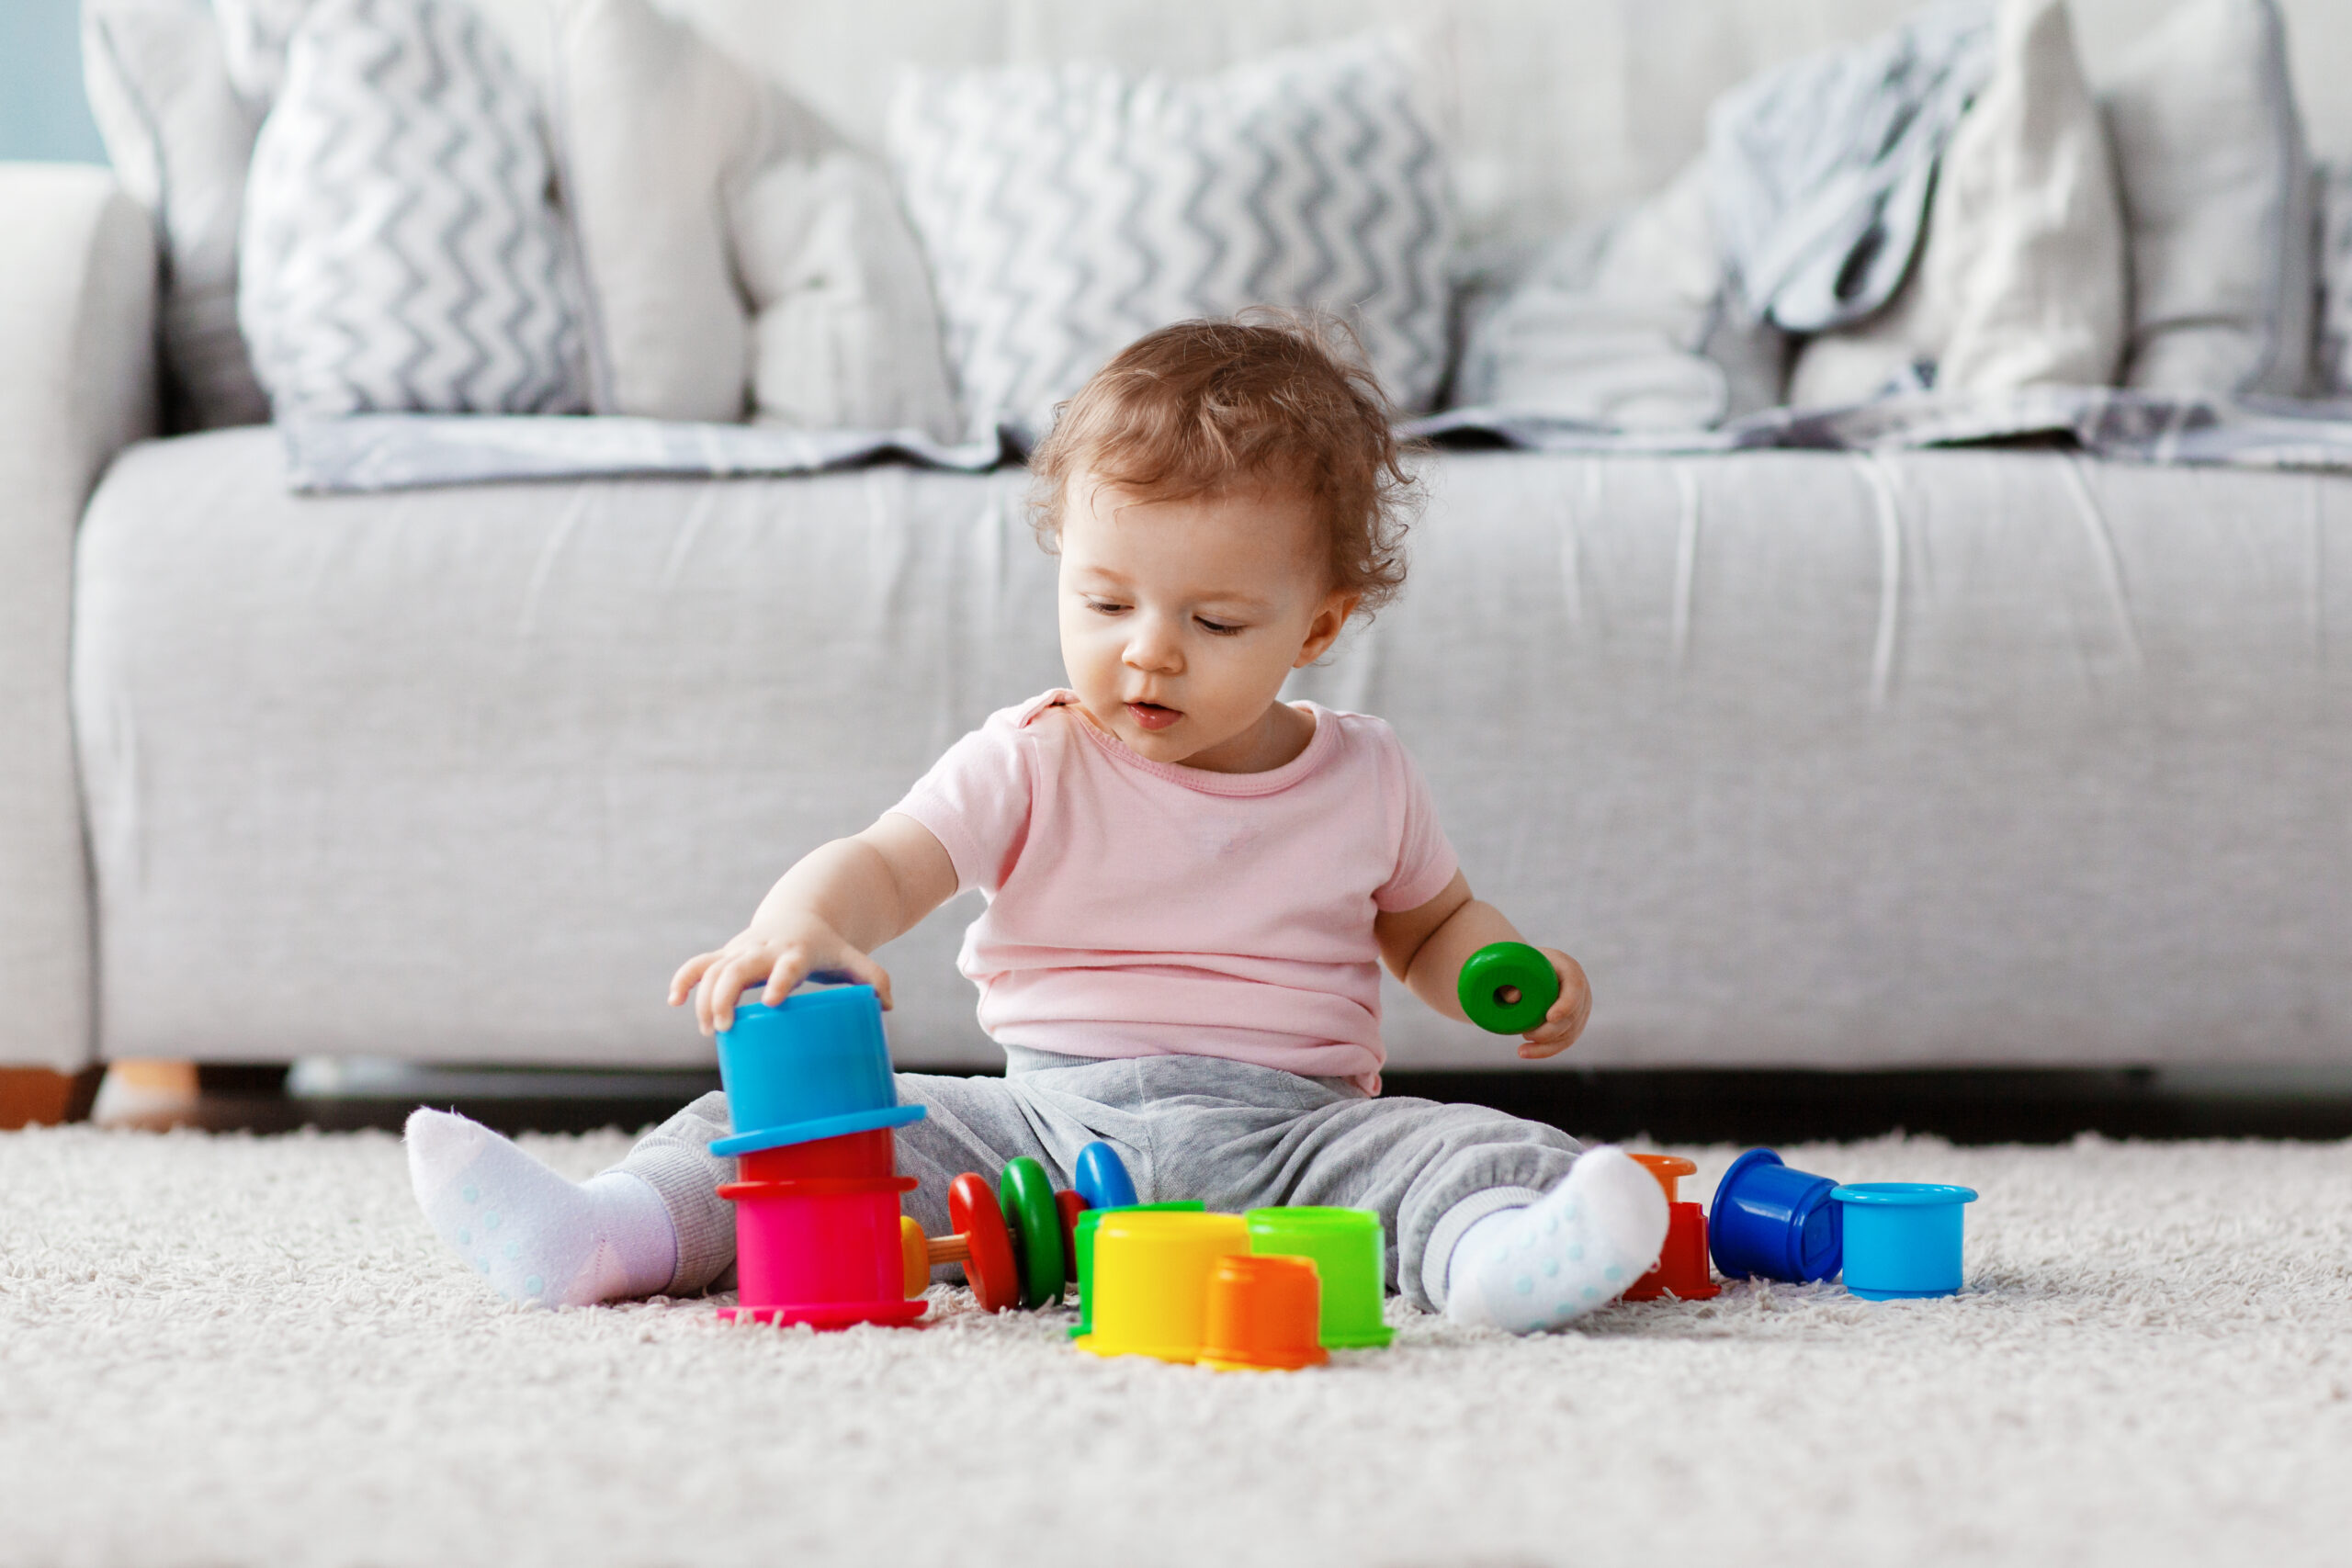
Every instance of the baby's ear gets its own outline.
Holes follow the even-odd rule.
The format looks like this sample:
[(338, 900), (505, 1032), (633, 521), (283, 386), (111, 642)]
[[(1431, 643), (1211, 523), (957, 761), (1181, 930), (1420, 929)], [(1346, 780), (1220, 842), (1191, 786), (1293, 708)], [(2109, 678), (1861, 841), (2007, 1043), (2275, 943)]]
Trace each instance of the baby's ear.
[(1358, 593), (1335, 591), (1329, 595), (1310, 625), (1294, 668), (1303, 668), (1315, 662), (1329, 650), (1353, 614), (1362, 597)]

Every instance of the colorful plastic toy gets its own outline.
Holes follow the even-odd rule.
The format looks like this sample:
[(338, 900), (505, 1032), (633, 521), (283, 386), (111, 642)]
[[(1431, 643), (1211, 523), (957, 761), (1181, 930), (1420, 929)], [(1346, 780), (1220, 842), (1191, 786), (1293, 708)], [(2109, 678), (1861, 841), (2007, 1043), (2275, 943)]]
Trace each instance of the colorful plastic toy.
[(1151, 1204), (1132, 1204), (1114, 1209), (1090, 1209), (1079, 1214), (1074, 1230), (1074, 1246), (1080, 1302), (1080, 1320), (1068, 1331), (1071, 1338), (1080, 1338), (1092, 1332), (1092, 1262), (1095, 1233), (1105, 1213), (1125, 1212), (1156, 1213), (1204, 1213), (1204, 1204), (1196, 1199)]
[(962, 1263), (979, 1306), (991, 1312), (1059, 1304), (1066, 1285), (1073, 1281), (1069, 1230), (1081, 1211), (1076, 1193), (1055, 1193), (1042, 1165), (1023, 1156), (1006, 1164), (995, 1192), (978, 1173), (964, 1172), (949, 1185), (950, 1235), (927, 1238), (910, 1217), (901, 1226), (901, 1247), (909, 1295), (921, 1294), (933, 1268), (943, 1263)]
[(1239, 1214), (1129, 1210), (1108, 1212), (1095, 1228), (1091, 1298), (1092, 1331), (1074, 1341), (1080, 1348), (1102, 1356), (1138, 1354), (1188, 1364), (1199, 1359), (1205, 1335), (1209, 1280), (1220, 1258), (1249, 1252), (1248, 1226)]
[(926, 1303), (907, 1299), (899, 1255), (901, 1194), (916, 1186), (914, 1178), (815, 1178), (779, 1181), (740, 1181), (720, 1186), (718, 1193), (735, 1204), (740, 1305), (719, 1312), (722, 1318), (836, 1328), (861, 1322), (910, 1323), (924, 1313)]
[(1386, 1243), (1378, 1214), (1365, 1209), (1303, 1206), (1252, 1209), (1246, 1215), (1251, 1253), (1260, 1256), (1297, 1256), (1312, 1260), (1319, 1276), (1321, 1303), (1317, 1341), (1326, 1348), (1386, 1347), (1395, 1336), (1383, 1318)]
[(1087, 1209), (1102, 1210), (1136, 1206), (1139, 1199), (1129, 1175), (1110, 1145), (1097, 1141), (1081, 1148), (1073, 1167), (1073, 1188)]
[(907, 1124), (925, 1115), (922, 1106), (899, 1104), (875, 992), (869, 986), (855, 985), (799, 992), (772, 1008), (756, 1000), (739, 1001), (731, 1027), (718, 1035), (718, 1055), (735, 1134), (710, 1145), (716, 1155), (731, 1156)]
[[(721, 1316), (839, 1328), (857, 1322), (910, 1323), (926, 1311), (922, 1296), (934, 1264), (961, 1261), (984, 1309), (1057, 1304), (1075, 1276), (1072, 1231), (1085, 1202), (1077, 1192), (1055, 1192), (1042, 1165), (1027, 1157), (1009, 1161), (995, 1190), (978, 1173), (965, 1173), (949, 1186), (952, 1235), (929, 1239), (900, 1210), (901, 1198), (917, 1181), (897, 1175), (892, 1130), (922, 1117), (922, 1106), (899, 1105), (874, 990), (855, 985), (797, 993), (775, 1007), (740, 1001), (732, 1027), (718, 1035), (718, 1055), (736, 1133), (713, 1144), (713, 1152), (737, 1156), (739, 1179), (718, 1189), (736, 1207), (740, 1300)], [(1080, 1153), (1088, 1181), (1102, 1190), (1133, 1193), (1133, 1185), (1110, 1146), (1095, 1144)]]
[(1883, 1181), (1837, 1186), (1831, 1193), (1842, 1214), (1844, 1280), (1848, 1292), (1871, 1301), (1952, 1295), (1961, 1287), (1964, 1205), (1977, 1199), (1976, 1191), (1962, 1186)]
[(916, 1183), (896, 1174), (890, 1130), (922, 1117), (922, 1107), (899, 1104), (875, 992), (867, 986), (848, 986), (797, 994), (772, 1008), (753, 1000), (739, 1002), (733, 1025), (718, 1036), (718, 1056), (736, 1133), (713, 1144), (714, 1153), (739, 1156), (739, 1179), (718, 1189), (735, 1206), (740, 1303), (720, 1316), (832, 1328), (861, 1322), (908, 1323), (922, 1315), (925, 1303), (907, 1299), (900, 1258), (900, 1196)]
[(1457, 980), (1457, 997), (1467, 1017), (1481, 1028), (1496, 1033), (1523, 1033), (1537, 1027), (1560, 993), (1560, 981), (1549, 960), (1536, 949), (1521, 942), (1507, 942), (1485, 945), (1465, 961)]
[(1729, 1278), (1761, 1277), (1799, 1283), (1828, 1279), (1839, 1271), (1842, 1251), (1841, 1210), (1829, 1196), (1836, 1184), (1827, 1179), (1789, 1168), (1771, 1149), (1747, 1150), (1733, 1162), (1719, 1184), (1708, 1220), (1709, 1246), (1718, 1270)]
[(1322, 1294), (1315, 1261), (1300, 1256), (1227, 1256), (1217, 1258), (1209, 1279), (1199, 1363), (1219, 1371), (1294, 1370), (1329, 1362), (1329, 1354), (1318, 1340)]
[(1663, 1189), (1669, 1207), (1669, 1224), (1658, 1263), (1623, 1293), (1623, 1300), (1640, 1302), (1668, 1296), (1684, 1301), (1708, 1300), (1721, 1293), (1710, 1271), (1707, 1217), (1700, 1204), (1679, 1201), (1679, 1180), (1696, 1172), (1696, 1164), (1685, 1157), (1638, 1152), (1630, 1156), (1645, 1167)]

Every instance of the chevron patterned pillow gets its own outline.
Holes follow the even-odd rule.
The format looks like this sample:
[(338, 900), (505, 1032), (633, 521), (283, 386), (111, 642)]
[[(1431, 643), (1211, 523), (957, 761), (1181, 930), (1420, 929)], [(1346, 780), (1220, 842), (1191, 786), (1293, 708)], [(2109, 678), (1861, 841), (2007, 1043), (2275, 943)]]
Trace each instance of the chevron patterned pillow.
[(586, 404), (579, 289), (529, 90), (503, 48), (469, 6), (435, 0), (315, 0), (293, 35), (281, 91), (257, 137), (240, 238), (239, 321), (278, 420), (379, 412), (549, 413), (577, 412)]
[(1002, 428), (1025, 444), (1050, 425), (1053, 407), (1127, 342), (1163, 324), (1259, 305), (1329, 307), (1351, 319), (1388, 395), (1408, 411), (1428, 406), (1445, 365), (1444, 264), (1453, 225), (1442, 152), (1412, 103), (1410, 66), (1385, 39), (1323, 49), (1288, 51), (1201, 80), (1131, 75), (1106, 66), (1015, 67), (948, 73), (910, 73), (890, 105), (887, 142), (912, 220), (929, 254), (969, 437), (988, 438)]

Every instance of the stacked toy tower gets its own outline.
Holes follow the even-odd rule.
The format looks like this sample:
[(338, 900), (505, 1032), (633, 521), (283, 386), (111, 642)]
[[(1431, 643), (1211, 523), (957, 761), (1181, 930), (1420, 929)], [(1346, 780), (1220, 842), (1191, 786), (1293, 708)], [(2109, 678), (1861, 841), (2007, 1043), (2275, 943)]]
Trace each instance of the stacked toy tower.
[(925, 1313), (921, 1277), (910, 1266), (900, 1198), (918, 1182), (896, 1172), (892, 1130), (923, 1117), (922, 1106), (899, 1104), (874, 988), (859, 985), (803, 991), (773, 1007), (748, 999), (739, 1002), (732, 1027), (718, 1035), (719, 1064), (734, 1133), (712, 1145), (712, 1153), (737, 1158), (739, 1178), (717, 1190), (736, 1206), (739, 1304), (719, 1315), (834, 1329), (859, 1323), (909, 1324)]

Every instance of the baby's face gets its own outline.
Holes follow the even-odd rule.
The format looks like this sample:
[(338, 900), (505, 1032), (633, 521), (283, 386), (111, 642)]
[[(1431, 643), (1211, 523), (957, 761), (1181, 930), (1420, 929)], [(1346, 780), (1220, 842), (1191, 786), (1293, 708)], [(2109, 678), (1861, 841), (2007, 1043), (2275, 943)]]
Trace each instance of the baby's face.
[(1246, 766), (1289, 671), (1319, 658), (1342, 628), (1354, 600), (1329, 590), (1321, 534), (1306, 500), (1283, 490), (1260, 488), (1175, 501), (1151, 500), (1103, 484), (1081, 470), (1069, 479), (1060, 539), (1058, 626), (1068, 676), (1090, 716), (1139, 754), (1158, 761), (1226, 770)]

